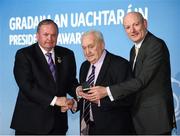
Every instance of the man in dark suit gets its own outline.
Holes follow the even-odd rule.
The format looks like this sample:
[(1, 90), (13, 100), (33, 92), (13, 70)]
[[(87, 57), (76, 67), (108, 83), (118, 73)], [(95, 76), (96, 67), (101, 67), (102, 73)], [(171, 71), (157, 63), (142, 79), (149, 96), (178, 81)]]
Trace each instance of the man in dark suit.
[[(131, 78), (132, 73), (130, 65), (127, 60), (119, 56), (114, 55), (105, 50), (105, 45), (102, 33), (101, 32), (92, 30), (92, 31), (85, 32), (82, 36), (81, 42), (82, 46), (83, 52), (87, 60), (82, 63), (80, 70), (80, 83), (82, 84), (87, 81), (93, 67), (95, 67), (94, 85), (100, 85), (104, 86), (116, 84), (124, 81)], [(102, 135), (107, 134), (111, 135), (116, 134), (133, 134), (134, 128), (132, 122), (131, 111), (131, 107), (133, 102), (133, 98), (134, 97), (130, 96), (124, 99), (111, 102), (108, 96), (104, 98), (99, 101), (93, 101), (90, 105), (90, 121), (87, 122), (83, 121), (83, 98), (86, 98), (87, 94), (82, 91), (77, 91), (78, 95), (84, 97), (79, 100), (79, 104), (81, 120), (81, 135), (88, 134), (94, 135), (96, 134), (100, 134)], [(86, 128), (82, 126), (84, 123), (87, 127)], [(85, 133), (84, 129), (89, 128)]]
[[(173, 95), (171, 85), (171, 80), (170, 61), (169, 52), (167, 47), (164, 41), (158, 38), (151, 33), (147, 29), (147, 22), (140, 13), (136, 12), (130, 12), (124, 17), (123, 24), (126, 32), (128, 36), (135, 44), (132, 48), (130, 52), (130, 60), (134, 73), (134, 79), (121, 83), (110, 85), (107, 88), (103, 87), (97, 87), (89, 92), (93, 94), (96, 94), (96, 98), (88, 98), (92, 101), (94, 101), (109, 95), (112, 101), (121, 99), (132, 94), (136, 94), (136, 99), (133, 108), (133, 112), (132, 112), (135, 129), (137, 134), (171, 134), (171, 131), (176, 124), (175, 121), (173, 99)], [(135, 48), (137, 48), (138, 52), (135, 56)]]
[[(28, 47), (18, 50), (16, 54), (14, 68), (14, 73), (15, 79), (19, 88), (19, 91), (15, 108), (12, 120), (11, 127), (16, 130), (15, 134), (54, 134), (66, 134), (68, 128), (67, 119), (67, 114), (65, 109), (61, 111), (61, 107), (65, 108), (66, 107), (71, 108), (73, 101), (66, 98), (67, 93), (75, 97), (75, 89), (78, 84), (76, 77), (76, 67), (74, 54), (71, 50), (58, 46), (56, 46), (58, 34), (58, 26), (51, 19), (47, 19), (40, 22), (37, 28), (36, 38), (38, 42)], [(50, 54), (50, 56), (47, 55)]]

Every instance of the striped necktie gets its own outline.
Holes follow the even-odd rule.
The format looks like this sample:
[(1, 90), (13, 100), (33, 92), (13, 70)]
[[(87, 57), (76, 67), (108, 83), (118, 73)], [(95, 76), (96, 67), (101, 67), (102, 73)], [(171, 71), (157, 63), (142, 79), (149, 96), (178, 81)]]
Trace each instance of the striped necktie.
[(55, 65), (52, 58), (52, 53), (47, 53), (45, 54), (48, 58), (48, 61), (47, 61), (51, 72), (54, 79), (56, 81), (55, 69)]
[[(90, 127), (88, 127), (90, 120), (90, 108), (91, 102), (85, 99), (84, 98), (83, 105), (83, 109), (81, 124), (81, 134), (86, 135), (88, 135), (88, 128)], [(93, 86), (94, 85), (95, 75), (95, 67), (96, 66), (92, 65), (92, 69), (91, 73), (88, 77), (87, 84), (88, 82), (89, 86)], [(83, 121), (84, 119), (85, 123)]]

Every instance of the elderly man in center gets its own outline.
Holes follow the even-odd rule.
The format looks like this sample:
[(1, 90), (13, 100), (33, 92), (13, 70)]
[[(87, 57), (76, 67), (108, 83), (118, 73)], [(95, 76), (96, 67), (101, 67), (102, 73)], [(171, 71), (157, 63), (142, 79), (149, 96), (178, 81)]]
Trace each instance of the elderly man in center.
[[(88, 94), (88, 92), (84, 92), (83, 89), (86, 90), (86, 88), (93, 86), (101, 85), (102, 86), (112, 85), (130, 79), (132, 76), (131, 69), (130, 65), (127, 60), (119, 56), (113, 54), (109, 52), (105, 49), (105, 42), (102, 33), (95, 30), (91, 30), (84, 33), (81, 38), (81, 42), (83, 51), (86, 61), (82, 63), (80, 70), (80, 74), (79, 76), (80, 82), (82, 86), (77, 89), (77, 95), (81, 97), (78, 103), (78, 110), (80, 110), (80, 117), (81, 135), (97, 135), (95, 134), (107, 135), (105, 134), (111, 135), (130, 134), (134, 134), (134, 129), (132, 121), (131, 113), (131, 109), (133, 101), (134, 96), (130, 96), (123, 99), (112, 102), (108, 96), (103, 98), (99, 101), (90, 102), (86, 100), (86, 97), (92, 94)], [(82, 85), (86, 82), (87, 85)], [(87, 111), (85, 110), (90, 109)], [(88, 102), (88, 107), (87, 105)]]

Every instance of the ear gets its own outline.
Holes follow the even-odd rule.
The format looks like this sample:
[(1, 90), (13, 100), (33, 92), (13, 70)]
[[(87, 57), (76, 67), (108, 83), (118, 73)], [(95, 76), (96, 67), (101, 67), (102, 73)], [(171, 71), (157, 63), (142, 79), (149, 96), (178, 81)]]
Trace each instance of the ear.
[(103, 42), (101, 43), (102, 49), (105, 49), (105, 44)]
[(38, 42), (39, 37), (39, 33), (36, 33), (36, 39)]
[(148, 24), (146, 19), (144, 19), (144, 23), (143, 21), (144, 25), (144, 27), (147, 29)]

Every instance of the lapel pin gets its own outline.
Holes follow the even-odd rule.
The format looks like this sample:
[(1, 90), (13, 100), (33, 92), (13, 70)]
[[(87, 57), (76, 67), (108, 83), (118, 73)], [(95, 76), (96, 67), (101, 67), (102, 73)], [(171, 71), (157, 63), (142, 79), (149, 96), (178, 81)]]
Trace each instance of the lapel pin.
[(60, 63), (62, 62), (61, 57), (57, 57), (57, 62)]

